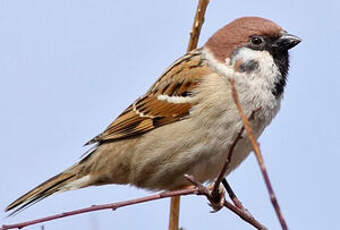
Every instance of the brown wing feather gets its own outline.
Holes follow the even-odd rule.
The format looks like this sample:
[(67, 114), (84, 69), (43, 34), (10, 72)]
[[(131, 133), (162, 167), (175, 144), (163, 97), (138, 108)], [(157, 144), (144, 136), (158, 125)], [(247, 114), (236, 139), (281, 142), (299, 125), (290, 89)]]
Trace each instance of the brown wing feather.
[(183, 119), (188, 115), (193, 104), (191, 103), (171, 103), (165, 100), (159, 100), (157, 96), (162, 95), (188, 97), (192, 97), (193, 90), (195, 89), (205, 75), (206, 77), (211, 70), (204, 63), (201, 57), (199, 49), (187, 54), (178, 60), (164, 72), (161, 77), (150, 89), (145, 95), (138, 99), (123, 112), (114, 122), (109, 125), (105, 131), (88, 142), (88, 144), (99, 142), (111, 141), (124, 138), (133, 137), (147, 132), (158, 127)]

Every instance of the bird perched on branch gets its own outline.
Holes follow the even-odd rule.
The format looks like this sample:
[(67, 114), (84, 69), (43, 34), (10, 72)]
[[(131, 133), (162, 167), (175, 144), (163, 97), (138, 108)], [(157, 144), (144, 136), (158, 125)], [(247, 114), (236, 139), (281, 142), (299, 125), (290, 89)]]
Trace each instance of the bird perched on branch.
[[(109, 125), (105, 131), (91, 140), (86, 144), (94, 144), (93, 148), (82, 160), (28, 192), (7, 207), (6, 211), (14, 210), (16, 212), (53, 194), (94, 185), (115, 184), (128, 184), (152, 190), (172, 190), (190, 185), (183, 175), (188, 173), (201, 182), (212, 180), (218, 175), (227, 157), (228, 150), (243, 126), (240, 116), (232, 97), (231, 85), (229, 79), (233, 80), (244, 111), (249, 116), (255, 111), (251, 124), (255, 137), (258, 138), (278, 112), (283, 94), (289, 66), (289, 50), (301, 41), (298, 37), (288, 33), (272, 21), (257, 17), (243, 17), (234, 21), (217, 31), (205, 44), (202, 48), (189, 52), (177, 60), (164, 72), (147, 93), (134, 102)], [(237, 167), (248, 155), (251, 150), (251, 146), (247, 138), (241, 138), (235, 148), (226, 174)]]

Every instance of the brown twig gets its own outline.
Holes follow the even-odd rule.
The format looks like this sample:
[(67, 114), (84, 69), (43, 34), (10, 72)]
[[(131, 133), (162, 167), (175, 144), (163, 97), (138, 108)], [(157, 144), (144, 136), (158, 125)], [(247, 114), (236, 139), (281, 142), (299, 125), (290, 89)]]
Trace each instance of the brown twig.
[(114, 211), (122, 207), (146, 202), (165, 198), (172, 197), (180, 195), (191, 195), (196, 193), (197, 188), (190, 188), (188, 189), (184, 189), (173, 191), (160, 193), (144, 197), (126, 201), (108, 204), (100, 205), (93, 205), (89, 207), (85, 208), (62, 213), (41, 218), (33, 220), (15, 224), (9, 225), (2, 225), (0, 230), (15, 229), (17, 228), (20, 229), (34, 224), (41, 223), (70, 216), (90, 212), (108, 209)]
[[(260, 229), (265, 229), (265, 227), (255, 220), (255, 219), (243, 206), (241, 202), (240, 202), (227, 181), (223, 176), (227, 173), (226, 172), (230, 166), (231, 159), (235, 148), (238, 142), (242, 137), (245, 128), (243, 125), (229, 149), (227, 154), (227, 158), (217, 178), (214, 183), (213, 189), (211, 193), (211, 202), (215, 202), (216, 203), (219, 199), (220, 196), (219, 191), (219, 187), (221, 183), (223, 184), (230, 198), (233, 202), (235, 206), (233, 206), (225, 200), (225, 206), (228, 206), (228, 208), (241, 217), (244, 220), (249, 223), (250, 220), (255, 221)], [(254, 119), (255, 113), (261, 108), (254, 110), (250, 116), (249, 119), (250, 120)], [(240, 212), (243, 214), (240, 216)], [(237, 208), (239, 209), (235, 209), (235, 207)]]
[[(187, 53), (188, 52), (197, 48), (197, 46), (202, 26), (204, 22), (204, 17), (206, 10), (207, 7), (209, 3), (209, 0), (199, 0), (195, 15), (194, 21), (191, 32), (190, 33), (190, 37), (187, 49)], [(178, 230), (179, 228), (179, 222), (180, 200), (180, 196), (171, 198), (170, 207), (169, 226), (168, 230)]]
[(176, 197), (171, 197), (170, 206), (169, 224), (169, 230), (178, 230), (179, 228), (179, 222), (180, 204), (180, 196), (174, 196)]
[(196, 48), (198, 43), (199, 37), (203, 23), (204, 23), (204, 17), (206, 10), (207, 7), (209, 3), (209, 0), (199, 0), (198, 6), (196, 12), (192, 29), (190, 33), (190, 38), (189, 43), (187, 49), (187, 51), (190, 51)]
[(241, 209), (246, 211), (246, 210), (242, 204), (239, 200), (234, 192), (228, 182), (225, 178), (223, 178), (222, 183), (224, 186), (226, 190), (229, 195), (230, 198), (233, 202), (235, 206)]
[(271, 184), (265, 165), (263, 159), (259, 146), (255, 138), (251, 128), (250, 123), (241, 106), (237, 92), (235, 86), (234, 80), (230, 79), (229, 79), (232, 89), (232, 95), (235, 103), (242, 119), (242, 121), (247, 132), (250, 141), (254, 151), (259, 165), (270, 197), (272, 203), (280, 223), (283, 230), (288, 230), (288, 228), (285, 220), (283, 216), (279, 205)]
[(227, 201), (225, 201), (224, 206), (226, 207), (232, 211), (236, 214), (243, 220), (255, 227), (256, 229), (261, 230), (267, 230), (267, 228), (259, 222), (251, 215), (247, 212), (235, 206), (229, 202)]
[[(232, 156), (234, 149), (241, 138), (245, 128), (246, 127), (242, 126), (235, 139), (230, 147), (228, 151), (227, 158), (216, 180), (215, 181), (212, 194), (215, 200), (218, 200), (219, 194), (219, 187), (227, 171), (230, 166)], [(254, 118), (255, 114), (258, 110), (254, 110), (251, 115), (250, 114), (249, 120), (251, 120)]]
[[(242, 209), (236, 206), (225, 200), (224, 201), (223, 205), (230, 210), (240, 217), (242, 219), (259, 230), (267, 230), (267, 228), (260, 223), (248, 212), (244, 209)], [(214, 199), (212, 195), (212, 191), (210, 191), (208, 187), (203, 186), (200, 182), (196, 181), (192, 176), (186, 175), (185, 174), (185, 178), (189, 180), (192, 184), (196, 186), (197, 190), (195, 194), (198, 195), (204, 195), (210, 202), (214, 202)]]
[(238, 141), (241, 139), (243, 131), (244, 131), (244, 127), (242, 127), (239, 132), (229, 149), (228, 153), (227, 158), (218, 176), (214, 183), (213, 192), (212, 190), (212, 195), (214, 198), (214, 200), (218, 200), (219, 194), (219, 188), (222, 181), (223, 180), (227, 170), (229, 168), (233, 152), (234, 149)]
[[(85, 208), (62, 213), (41, 218), (33, 220), (15, 224), (7, 225), (3, 225), (0, 229), (1, 230), (16, 229), (20, 229), (28, 226), (71, 216), (84, 213), (102, 210), (110, 209), (114, 211), (121, 207), (128, 206), (160, 199), (171, 197), (189, 195), (204, 195), (211, 203), (213, 200), (210, 189), (204, 186), (199, 182), (195, 180), (192, 176), (184, 175), (195, 187), (167, 192), (160, 193), (144, 197), (126, 201), (108, 204), (100, 205), (93, 205), (89, 207)], [(224, 200), (223, 205), (239, 216), (242, 219), (256, 228), (260, 230), (266, 230), (266, 228), (262, 225), (252, 216), (244, 210), (235, 206), (229, 202)]]

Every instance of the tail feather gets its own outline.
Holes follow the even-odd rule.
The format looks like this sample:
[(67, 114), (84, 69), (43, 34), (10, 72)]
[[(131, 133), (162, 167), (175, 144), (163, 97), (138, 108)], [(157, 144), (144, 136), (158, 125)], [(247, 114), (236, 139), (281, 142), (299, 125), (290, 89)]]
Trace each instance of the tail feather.
[(55, 176), (46, 181), (19, 198), (6, 207), (5, 211), (15, 210), (8, 216), (13, 215), (32, 205), (49, 196), (57, 192), (61, 191), (65, 191), (70, 190), (75, 188), (71, 187), (67, 187), (67, 185), (73, 182), (78, 179), (75, 173), (71, 173), (66, 171)]

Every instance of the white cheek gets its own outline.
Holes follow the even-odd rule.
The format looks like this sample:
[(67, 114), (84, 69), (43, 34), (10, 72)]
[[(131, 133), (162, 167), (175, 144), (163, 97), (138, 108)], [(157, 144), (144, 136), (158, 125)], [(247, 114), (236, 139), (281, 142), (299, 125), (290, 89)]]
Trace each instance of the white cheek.
[(253, 50), (249, 48), (246, 47), (240, 48), (236, 55), (233, 56), (231, 60), (231, 65), (234, 66), (239, 60), (242, 63), (252, 60), (253, 60), (257, 61), (259, 65), (258, 69), (253, 72), (248, 73), (248, 78), (252, 79), (256, 81), (262, 81), (266, 83), (268, 87), (272, 88), (273, 86), (274, 88), (275, 83), (281, 75), (278, 68), (277, 67), (274, 62), (274, 60), (271, 54), (267, 51), (266, 50), (262, 51)]
[(280, 73), (277, 67), (274, 62), (273, 58), (268, 51), (258, 51), (245, 47), (238, 49), (237, 54), (231, 57), (232, 58), (227, 57), (224, 63), (217, 61), (212, 53), (206, 48), (202, 50), (205, 57), (208, 61), (215, 69), (219, 73), (229, 78), (239, 78), (245, 75), (244, 73), (240, 73), (235, 71), (235, 66), (238, 61), (240, 61), (243, 63), (251, 60), (255, 60), (259, 63), (259, 67), (257, 71), (252, 72), (248, 74), (247, 79), (252, 79), (259, 78), (256, 80), (265, 81), (268, 87), (274, 87), (275, 82), (276, 82), (278, 77), (280, 77)]
[[(234, 56), (225, 59), (225, 64), (215, 59), (212, 53), (207, 48), (203, 49), (203, 53), (208, 62), (220, 75), (224, 76), (226, 85), (229, 85), (228, 79), (231, 78), (235, 79), (236, 88), (240, 90), (238, 92), (242, 104), (251, 111), (260, 107), (262, 108), (263, 113), (258, 115), (263, 118), (266, 125), (268, 124), (278, 111), (280, 106), (280, 99), (283, 97), (277, 98), (275, 97), (272, 92), (275, 87), (275, 83), (281, 76), (279, 69), (275, 64), (272, 55), (267, 51), (257, 51), (244, 47), (239, 49)], [(235, 71), (235, 68), (239, 61), (243, 63), (251, 60), (255, 60), (258, 64), (257, 68), (249, 72), (243, 72)]]
[[(257, 104), (264, 108), (266, 120), (269, 121), (276, 115), (280, 106), (280, 101), (274, 96), (272, 92), (275, 87), (275, 83), (281, 78), (281, 74), (273, 59), (272, 55), (267, 51), (259, 51), (243, 47), (230, 59), (233, 67), (239, 60), (243, 63), (251, 60), (255, 60), (258, 64), (258, 68), (248, 73), (246, 72), (237, 72), (235, 75), (235, 79), (237, 79), (237, 84), (242, 88), (248, 90), (245, 92), (252, 92), (252, 94), (246, 93), (240, 95), (240, 97), (243, 97), (244, 101), (249, 101), (255, 104)], [(253, 99), (255, 95), (255, 101)]]

